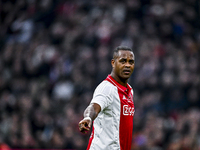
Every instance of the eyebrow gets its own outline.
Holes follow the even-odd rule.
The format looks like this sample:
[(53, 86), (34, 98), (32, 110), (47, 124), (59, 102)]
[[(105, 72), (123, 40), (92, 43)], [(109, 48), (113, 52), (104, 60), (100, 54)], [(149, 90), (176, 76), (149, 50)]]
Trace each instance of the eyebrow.
[[(125, 58), (121, 57), (120, 59), (119, 57), (119, 61), (127, 60), (127, 58)], [(129, 62), (135, 62), (135, 60), (133, 59), (129, 59)]]
[[(127, 59), (128, 58), (122, 57), (120, 57), (119, 60), (123, 59)], [(130, 60), (134, 60), (134, 57), (133, 59), (131, 58)]]

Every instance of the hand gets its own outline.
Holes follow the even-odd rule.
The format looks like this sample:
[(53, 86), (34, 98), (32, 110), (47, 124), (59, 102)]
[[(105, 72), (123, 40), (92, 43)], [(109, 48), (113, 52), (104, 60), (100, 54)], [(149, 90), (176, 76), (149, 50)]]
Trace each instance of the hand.
[(80, 132), (85, 133), (86, 133), (90, 130), (92, 122), (92, 120), (91, 119), (87, 117), (88, 118), (85, 118), (79, 122), (79, 128)]

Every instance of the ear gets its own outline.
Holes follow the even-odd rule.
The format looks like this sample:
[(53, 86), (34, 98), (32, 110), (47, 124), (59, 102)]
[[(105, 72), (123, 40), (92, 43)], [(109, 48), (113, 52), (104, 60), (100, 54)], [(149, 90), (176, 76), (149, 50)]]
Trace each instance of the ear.
[(111, 64), (114, 69), (115, 60), (113, 59), (112, 58), (111, 63)]

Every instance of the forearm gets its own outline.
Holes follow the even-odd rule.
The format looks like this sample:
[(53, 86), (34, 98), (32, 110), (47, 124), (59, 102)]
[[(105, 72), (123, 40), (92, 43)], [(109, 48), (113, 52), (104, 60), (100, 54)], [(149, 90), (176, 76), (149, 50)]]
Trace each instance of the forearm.
[(89, 131), (90, 127), (91, 129), (92, 122), (98, 115), (98, 114), (101, 110), (101, 108), (99, 104), (93, 103), (89, 105), (84, 112), (84, 117), (79, 123), (79, 130), (84, 133), (88, 133), (86, 132)]
[(101, 109), (99, 105), (97, 104), (90, 104), (86, 109), (84, 112), (84, 118), (89, 117), (93, 120), (91, 121), (96, 120), (94, 119), (98, 116), (98, 112), (99, 113)]

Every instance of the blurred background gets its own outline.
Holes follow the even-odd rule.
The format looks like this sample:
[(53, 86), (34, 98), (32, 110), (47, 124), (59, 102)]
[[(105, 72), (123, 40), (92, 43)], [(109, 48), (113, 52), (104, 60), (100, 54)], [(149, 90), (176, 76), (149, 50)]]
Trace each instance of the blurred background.
[(83, 117), (83, 112), (90, 102), (94, 89), (111, 71), (110, 61), (112, 57), (112, 52), (114, 48), (120, 45), (130, 46), (134, 50), (136, 63), (134, 72), (128, 83), (134, 88), (134, 99), (135, 107), (134, 128), (132, 144), (132, 150), (200, 150), (200, 0), (98, 0), (94, 1), (86, 0), (0, 0), (0, 7), (0, 133), (0, 149), (28, 148), (59, 149), (67, 149), (86, 150), (90, 134), (81, 134), (78, 130), (78, 123)]

